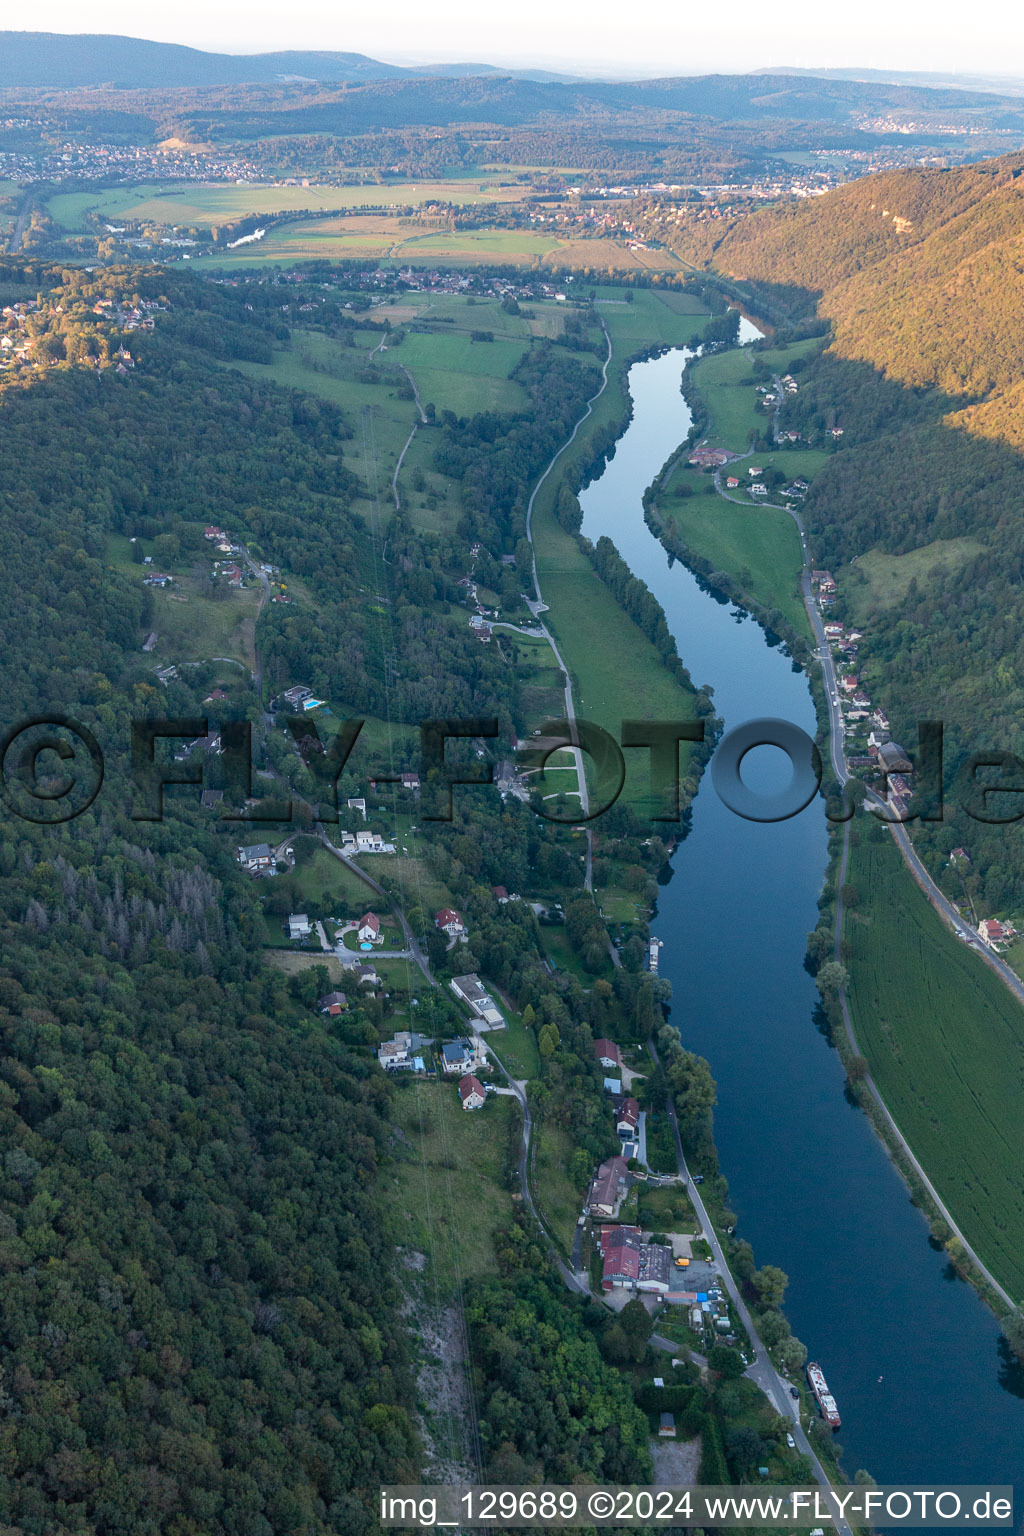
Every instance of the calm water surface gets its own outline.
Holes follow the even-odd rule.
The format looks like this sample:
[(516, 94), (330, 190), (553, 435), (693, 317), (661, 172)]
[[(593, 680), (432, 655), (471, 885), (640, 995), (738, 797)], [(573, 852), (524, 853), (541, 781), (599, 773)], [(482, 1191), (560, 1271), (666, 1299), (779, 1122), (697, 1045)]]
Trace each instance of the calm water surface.
[[(794, 1331), (822, 1366), (841, 1409), (845, 1471), (866, 1467), (880, 1483), (1024, 1483), (1024, 1372), (1009, 1362), (996, 1320), (929, 1243), (927, 1227), (863, 1114), (846, 1102), (841, 1063), (813, 1022), (817, 993), (802, 964), (826, 865), (826, 826), (820, 800), (785, 824), (756, 826), (725, 809), (706, 775), (694, 807), (692, 831), (673, 858), (673, 877), (663, 890), (653, 931), (665, 941), (659, 968), (673, 985), (672, 1017), (686, 1045), (709, 1058), (717, 1083), (716, 1140), (742, 1234), (753, 1244), (759, 1264), (778, 1263), (791, 1278), (785, 1307)], [(687, 353), (677, 350), (630, 370), (634, 417), (603, 475), (582, 494), (583, 532), (594, 541), (605, 533), (661, 601), (682, 658), (697, 684), (709, 684), (727, 729), (757, 715), (780, 715), (814, 734), (814, 711), (806, 679), (753, 621), (704, 592), (686, 569), (670, 559), (643, 522), (641, 495), (691, 425), (678, 385)], [(758, 769), (765, 792), (780, 782), (774, 764)], [(715, 517), (717, 501), (707, 496), (707, 516)]]

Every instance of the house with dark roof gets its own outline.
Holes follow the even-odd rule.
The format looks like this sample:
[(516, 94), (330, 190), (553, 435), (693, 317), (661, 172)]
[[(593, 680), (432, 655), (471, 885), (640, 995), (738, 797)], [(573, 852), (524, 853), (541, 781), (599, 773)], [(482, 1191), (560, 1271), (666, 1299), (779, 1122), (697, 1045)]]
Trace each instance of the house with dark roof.
[(625, 1158), (619, 1155), (610, 1158), (600, 1165), (591, 1186), (588, 1198), (588, 1207), (591, 1214), (601, 1217), (612, 1217), (616, 1214), (619, 1203), (627, 1187), (627, 1164)]
[(463, 1040), (444, 1043), (442, 1047), (442, 1059), (443, 1069), (446, 1074), (451, 1074), (457, 1072), (464, 1074), (471, 1068), (474, 1062), (474, 1050), (471, 1042)]
[(332, 991), (319, 999), (317, 1004), (318, 1010), (323, 1016), (336, 1016), (347, 1008), (347, 999), (345, 993), (338, 991)]
[(911, 773), (913, 769), (912, 764), (904, 750), (898, 743), (891, 741), (881, 745), (878, 749), (878, 760), (887, 773)]

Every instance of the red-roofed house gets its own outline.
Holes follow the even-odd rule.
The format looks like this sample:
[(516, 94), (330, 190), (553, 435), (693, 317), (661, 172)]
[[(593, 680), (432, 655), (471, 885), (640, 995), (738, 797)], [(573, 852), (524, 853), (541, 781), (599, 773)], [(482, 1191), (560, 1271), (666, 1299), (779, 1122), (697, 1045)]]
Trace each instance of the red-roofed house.
[(616, 1043), (605, 1038), (601, 1038), (594, 1041), (594, 1049), (597, 1060), (604, 1068), (621, 1068), (622, 1061), (621, 1052)]
[(447, 933), (451, 938), (459, 937), (465, 934), (465, 926), (459, 913), (453, 909), (445, 908), (438, 911), (435, 915), (435, 925), (441, 931)]
[(471, 1074), (467, 1074), (459, 1081), (458, 1088), (464, 1110), (472, 1110), (481, 1108), (485, 1102), (485, 1095), (483, 1087), (477, 1078)]
[(634, 1098), (626, 1097), (621, 1101), (616, 1118), (616, 1131), (619, 1136), (627, 1136), (632, 1139), (636, 1132), (639, 1118), (639, 1104)]
[(357, 932), (357, 936), (360, 942), (377, 942), (380, 935), (380, 921), (376, 914), (368, 912), (360, 919)]
[(609, 1291), (616, 1287), (634, 1287), (639, 1279), (640, 1263), (641, 1230), (632, 1226), (602, 1226), (600, 1236), (600, 1249), (603, 1256), (602, 1275), (602, 1290)]

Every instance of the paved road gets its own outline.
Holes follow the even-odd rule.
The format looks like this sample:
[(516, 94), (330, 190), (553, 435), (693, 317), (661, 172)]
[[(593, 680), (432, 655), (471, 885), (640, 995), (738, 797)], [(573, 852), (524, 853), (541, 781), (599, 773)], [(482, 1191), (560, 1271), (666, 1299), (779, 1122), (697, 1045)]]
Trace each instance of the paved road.
[(353, 860), (341, 852), (330, 840), (323, 826), (317, 825), (317, 834), (329, 852), (367, 884), (382, 900), (388, 910), (394, 913), (402, 929), (406, 942), (406, 950), (394, 953), (413, 959), (431, 986), (436, 986), (437, 982), (432, 975), (426, 956), (412, 932), (404, 912), (384, 890), (382, 886)]
[[(531, 605), (535, 620), (542, 630), (550, 645), (565, 679), (565, 710), (572, 734), (576, 734), (576, 719), (570, 674), (550, 630), (541, 617), (541, 613), (547, 610), (540, 587), (535, 547), (532, 532), (532, 515), (537, 495), (558, 460), (575, 440), (581, 427), (592, 413), (594, 405), (607, 387), (608, 369), (612, 356), (612, 344), (609, 332), (602, 318), (600, 323), (605, 336), (607, 352), (602, 367), (602, 377), (600, 387), (588, 401), (585, 411), (575, 425), (572, 432), (551, 458), (539, 478), (529, 499), (526, 518), (526, 536), (531, 546), (533, 582), (536, 602)], [(582, 751), (578, 746), (573, 748), (579, 785), (581, 809), (584, 816), (589, 815), (589, 795)], [(586, 835), (587, 842), (585, 888), (593, 892), (593, 841), (592, 830), (588, 825)]]
[(29, 220), (34, 200), (34, 193), (30, 189), (25, 195), (14, 226), (7, 249), (12, 253), (19, 251), (26, 226)]
[(396, 511), (401, 511), (400, 495), (398, 488), (398, 479), (406, 454), (418, 431), (418, 422), (414, 424), (397, 460), (393, 476), (392, 487)]
[[(701, 1224), (703, 1236), (710, 1246), (714, 1264), (735, 1311), (747, 1332), (754, 1355), (744, 1374), (763, 1391), (778, 1413), (792, 1422), (792, 1433), (798, 1449), (808, 1458), (818, 1485), (825, 1490), (831, 1488), (831, 1483), (800, 1422), (800, 1403), (790, 1395), (790, 1384), (777, 1370), (757, 1332), (754, 1321), (741, 1295), (702, 1199), (699, 1188), (693, 1182), (686, 1163), (674, 1107), (670, 1101), (667, 1107), (675, 1144), (679, 1176), (687, 1186), (687, 1192)], [(832, 1522), (841, 1536), (853, 1536), (848, 1523), (837, 1518)], [(654, 1063), (659, 1063), (653, 1040), (649, 1043)], [(675, 1352), (679, 1347), (667, 1340), (667, 1346)]]

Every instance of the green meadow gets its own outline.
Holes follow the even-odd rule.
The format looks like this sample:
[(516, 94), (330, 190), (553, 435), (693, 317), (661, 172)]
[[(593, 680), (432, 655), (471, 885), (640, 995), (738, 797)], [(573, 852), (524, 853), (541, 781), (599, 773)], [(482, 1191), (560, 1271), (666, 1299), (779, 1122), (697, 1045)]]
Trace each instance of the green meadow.
[(800, 593), (799, 581), (803, 561), (798, 529), (787, 512), (775, 508), (735, 505), (716, 495), (673, 499), (670, 493), (660, 498), (659, 509), (666, 522), (673, 526), (691, 550), (711, 562), (715, 569), (730, 574), (753, 599), (767, 608), (777, 608), (798, 632), (813, 639), (807, 612)]
[(858, 1043), (888, 1108), (956, 1220), (986, 1264), (1018, 1302), (1024, 1300), (1024, 1149), (1020, 1107), (1024, 1097), (1024, 1010), (971, 949), (953, 937), (917, 889), (889, 835), (864, 823), (852, 852), (848, 881), (857, 891), (857, 906), (848, 912), (843, 933), (850, 947), (850, 1002)]

